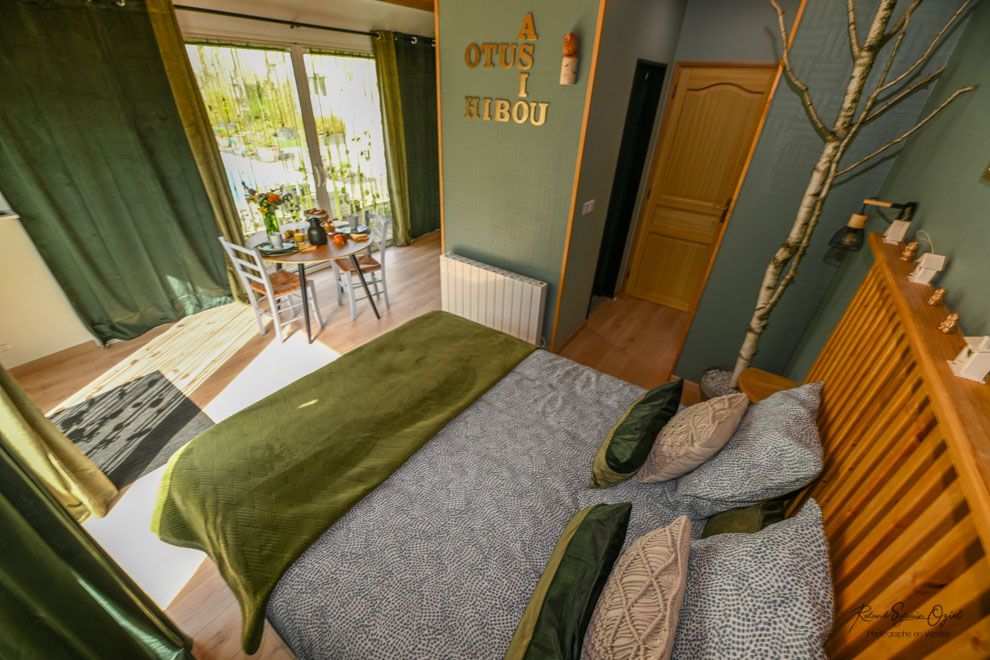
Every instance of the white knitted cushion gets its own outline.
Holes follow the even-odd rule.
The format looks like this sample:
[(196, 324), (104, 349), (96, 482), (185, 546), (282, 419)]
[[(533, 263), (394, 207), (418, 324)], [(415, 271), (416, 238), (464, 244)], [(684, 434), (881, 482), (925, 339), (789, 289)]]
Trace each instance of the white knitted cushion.
[(711, 399), (681, 410), (662, 429), (647, 460), (634, 477), (636, 481), (647, 483), (665, 481), (679, 477), (693, 470), (717, 453), (728, 441), (739, 425), (746, 411), (749, 401), (745, 394), (737, 393)]
[(690, 543), (690, 520), (683, 515), (667, 527), (655, 530), (636, 539), (618, 559), (597, 604), (585, 642), (583, 656), (587, 658), (615, 660), (623, 659), (648, 660), (669, 658), (672, 647), (680, 610), (685, 591)]

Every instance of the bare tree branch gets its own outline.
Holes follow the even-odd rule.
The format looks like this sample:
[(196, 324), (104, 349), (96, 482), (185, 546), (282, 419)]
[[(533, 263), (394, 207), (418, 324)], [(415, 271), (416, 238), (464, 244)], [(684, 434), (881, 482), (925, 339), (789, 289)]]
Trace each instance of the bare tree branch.
[(789, 265), (787, 274), (783, 277), (778, 287), (765, 308), (765, 314), (768, 315), (777, 304), (791, 281), (797, 277), (797, 270), (809, 247), (812, 236), (822, 215), (825, 201), (838, 174), (837, 166), (853, 138), (852, 131), (843, 141), (830, 165), (828, 174), (823, 184), (812, 211), (811, 216), (799, 246)]
[(782, 44), (782, 61), (784, 71), (793, 86), (799, 91), (798, 95), (812, 125), (823, 139), (830, 140), (836, 139), (835, 134), (825, 126), (811, 100), (809, 89), (805, 83), (798, 79), (791, 66), (788, 53), (789, 49), (788, 39), (783, 10), (776, 0), (771, 0), (771, 4), (778, 15), (778, 21)]
[(976, 86), (967, 86), (957, 90), (931, 113), (909, 130), (896, 139), (889, 142), (875, 151), (851, 165), (836, 172), (836, 177), (844, 174), (882, 153), (891, 147), (903, 141), (912, 134), (918, 130), (931, 120), (961, 94), (974, 90)]
[(914, 2), (907, 8), (898, 21), (883, 37), (883, 41), (884, 43), (890, 40), (895, 35), (906, 30), (907, 25), (910, 16), (917, 8), (921, 4), (922, 0), (914, 0)]
[[(916, 63), (892, 80), (888, 80), (905, 39), (913, 14), (924, 0), (912, 0), (895, 25), (889, 28), (897, 0), (878, 0), (868, 32), (861, 43), (856, 16), (856, 0), (846, 0), (850, 49), (853, 55), (853, 68), (835, 121), (827, 129), (811, 101), (807, 86), (798, 79), (790, 63), (787, 30), (778, 0), (769, 0), (777, 14), (784, 51), (781, 63), (789, 84), (798, 95), (813, 127), (824, 139), (821, 153), (814, 167), (787, 238), (773, 254), (763, 275), (752, 316), (746, 327), (746, 334), (738, 353), (730, 384), (735, 387), (741, 373), (751, 364), (773, 311), (797, 276), (799, 267), (808, 252), (812, 236), (823, 215), (824, 204), (838, 177), (877, 157), (918, 131), (960, 95), (973, 90), (973, 86), (961, 88), (904, 134), (851, 165), (840, 170), (840, 163), (862, 127), (937, 78), (943, 69), (924, 75), (924, 80), (913, 82), (912, 77), (930, 58), (952, 26), (974, 1), (955, 0), (963, 4), (932, 41)], [(863, 101), (865, 87), (882, 48), (891, 40), (896, 40), (886, 55), (887, 60), (871, 90)]]
[[(878, 79), (874, 89), (867, 99), (859, 115), (844, 138), (841, 147), (841, 152), (834, 164), (837, 165), (852, 139), (856, 136), (864, 124), (870, 120), (872, 110), (883, 91), (885, 82), (905, 37), (913, 13), (920, 4), (919, 0), (908, 7), (902, 15), (900, 21), (900, 26), (896, 41), (891, 49), (884, 67)], [(875, 44), (882, 48), (882, 39)], [(884, 112), (895, 103), (891, 102), (884, 110)]]
[(914, 72), (916, 69), (927, 61), (944, 36), (955, 22), (972, 2), (972, 0), (965, 0), (959, 8), (936, 35), (919, 59), (905, 71), (888, 83), (881, 86), (881, 91), (884, 91), (896, 85)]
[(875, 119), (908, 96), (912, 94), (916, 91), (926, 86), (943, 73), (946, 67), (942, 66), (922, 80), (906, 88), (901, 92), (886, 102), (879, 108), (865, 117), (864, 121), (869, 122)]
[(860, 46), (856, 22), (855, 0), (847, 0), (848, 24), (848, 29), (851, 52), (854, 60), (858, 57), (860, 52)]
[(876, 91), (871, 97), (875, 100), (882, 91), (885, 82), (902, 43), (905, 37), (912, 13), (920, 3), (920, 1), (911, 4), (901, 17), (902, 27), (897, 34), (897, 38), (891, 50), (884, 68), (876, 84)]

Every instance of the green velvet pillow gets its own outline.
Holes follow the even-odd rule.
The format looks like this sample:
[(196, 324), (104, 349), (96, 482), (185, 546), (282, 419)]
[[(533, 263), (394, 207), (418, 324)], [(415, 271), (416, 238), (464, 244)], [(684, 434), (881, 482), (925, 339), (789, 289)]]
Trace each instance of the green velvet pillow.
[(757, 503), (746, 507), (733, 509), (719, 513), (708, 518), (703, 533), (702, 538), (724, 533), (755, 533), (770, 525), (785, 519), (785, 513), (792, 498), (790, 494), (782, 497)]
[(586, 631), (600, 595), (624, 542), (632, 505), (628, 502), (608, 505), (601, 504), (587, 507), (574, 516), (563, 531), (518, 625), (505, 657), (514, 660), (529, 659), (579, 659)]
[(611, 487), (627, 480), (639, 470), (647, 459), (661, 429), (676, 414), (681, 398), (683, 383), (682, 379), (650, 389), (632, 405), (606, 437), (594, 459), (590, 487), (595, 488)]

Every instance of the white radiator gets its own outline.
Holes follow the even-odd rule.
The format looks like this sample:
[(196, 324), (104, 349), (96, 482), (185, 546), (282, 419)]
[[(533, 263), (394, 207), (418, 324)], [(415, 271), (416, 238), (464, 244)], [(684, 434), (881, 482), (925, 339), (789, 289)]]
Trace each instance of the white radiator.
[(537, 345), (542, 344), (541, 334), (547, 290), (547, 283), (456, 255), (445, 253), (440, 256), (442, 309)]

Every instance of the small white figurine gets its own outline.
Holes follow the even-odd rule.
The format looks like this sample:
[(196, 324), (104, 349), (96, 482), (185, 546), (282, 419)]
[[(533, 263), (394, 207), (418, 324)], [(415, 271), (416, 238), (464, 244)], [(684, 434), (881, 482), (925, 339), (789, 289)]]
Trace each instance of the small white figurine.
[(578, 63), (577, 53), (578, 49), (578, 44), (576, 36), (572, 32), (565, 35), (562, 50), (563, 54), (560, 77), (560, 85), (574, 85), (576, 82)]
[(980, 337), (965, 337), (966, 347), (952, 360), (948, 362), (952, 371), (956, 376), (982, 383), (990, 370), (990, 335)]
[(919, 258), (915, 268), (908, 277), (908, 281), (921, 284), (930, 284), (932, 280), (940, 271), (944, 269), (946, 260), (946, 256), (929, 253)]
[(902, 220), (894, 220), (885, 232), (883, 236), (883, 242), (889, 244), (901, 244), (910, 226), (910, 222)]

